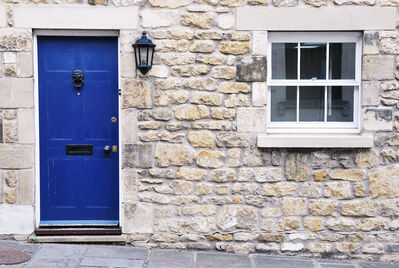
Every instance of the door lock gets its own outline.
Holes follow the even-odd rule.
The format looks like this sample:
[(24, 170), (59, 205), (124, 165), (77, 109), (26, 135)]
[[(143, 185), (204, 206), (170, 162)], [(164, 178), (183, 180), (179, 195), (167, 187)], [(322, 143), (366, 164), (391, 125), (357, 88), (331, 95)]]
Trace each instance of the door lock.
[(111, 152), (111, 147), (108, 145), (107, 144), (104, 148), (104, 152), (108, 154), (109, 153)]

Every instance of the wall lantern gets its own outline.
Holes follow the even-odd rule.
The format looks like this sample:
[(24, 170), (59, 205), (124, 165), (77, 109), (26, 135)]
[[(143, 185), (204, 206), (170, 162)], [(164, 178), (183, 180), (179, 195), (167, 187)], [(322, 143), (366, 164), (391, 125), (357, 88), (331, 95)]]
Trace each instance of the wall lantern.
[(152, 67), (154, 51), (155, 45), (151, 40), (147, 38), (145, 30), (142, 34), (142, 37), (133, 44), (134, 52), (135, 56), (136, 68), (140, 70), (142, 74), (146, 74)]

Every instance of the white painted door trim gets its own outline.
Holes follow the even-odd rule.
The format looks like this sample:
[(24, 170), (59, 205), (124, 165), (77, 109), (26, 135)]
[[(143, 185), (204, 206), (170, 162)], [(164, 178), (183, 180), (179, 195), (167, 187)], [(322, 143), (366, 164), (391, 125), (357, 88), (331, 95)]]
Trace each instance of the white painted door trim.
[[(33, 56), (34, 94), (34, 113), (35, 135), (35, 141), (34, 171), (35, 179), (34, 177), (35, 189), (35, 200), (34, 204), (35, 210), (35, 228), (39, 227), (40, 221), (40, 141), (39, 112), (39, 101), (38, 70), (38, 56), (37, 37), (40, 36), (102, 36), (114, 36), (118, 37), (118, 89), (114, 89), (118, 91), (121, 85), (120, 48), (121, 47), (119, 31), (115, 30), (38, 30), (33, 30)], [(122, 198), (122, 145), (121, 147), (122, 139), (122, 130), (120, 117), (121, 115), (121, 98), (119, 95), (118, 102), (119, 137), (119, 172), (119, 226), (123, 227)]]

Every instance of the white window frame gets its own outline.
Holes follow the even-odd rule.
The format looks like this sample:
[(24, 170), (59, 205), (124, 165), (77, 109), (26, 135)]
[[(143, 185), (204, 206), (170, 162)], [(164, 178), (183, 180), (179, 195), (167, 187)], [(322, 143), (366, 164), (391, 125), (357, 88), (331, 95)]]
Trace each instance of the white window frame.
[[(359, 32), (269, 32), (268, 42), (267, 85), (268, 94), (267, 132), (270, 133), (360, 133), (360, 113), (361, 109), (360, 105), (361, 89), (361, 69), (362, 47), (362, 34)], [(339, 43), (348, 43), (346, 42), (356, 43), (355, 68), (355, 80), (302, 80), (296, 79), (282, 80), (272, 79), (272, 56), (271, 43), (298, 43), (302, 42)], [(298, 86), (354, 86), (353, 122), (271, 122), (271, 86)], [(326, 57), (326, 74), (328, 74), (329, 66), (329, 46), (327, 46)], [(298, 70), (300, 65), (300, 50), (298, 50)], [(325, 117), (327, 107), (328, 106), (324, 105), (325, 113)], [(325, 94), (324, 98), (327, 98), (327, 94)], [(298, 78), (300, 77), (298, 72)]]

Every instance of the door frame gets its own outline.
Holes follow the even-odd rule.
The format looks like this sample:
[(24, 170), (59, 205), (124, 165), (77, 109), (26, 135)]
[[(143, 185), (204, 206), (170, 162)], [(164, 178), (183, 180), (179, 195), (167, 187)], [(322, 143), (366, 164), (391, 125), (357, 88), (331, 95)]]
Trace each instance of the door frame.
[[(34, 184), (35, 186), (35, 200), (34, 204), (35, 218), (35, 227), (38, 228), (40, 224), (40, 172), (40, 136), (39, 113), (39, 89), (38, 80), (39, 76), (38, 71), (38, 47), (37, 36), (65, 36), (74, 37), (78, 36), (85, 37), (117, 37), (118, 55), (118, 91), (121, 87), (121, 77), (120, 73), (121, 69), (120, 62), (120, 35), (119, 30), (37, 30), (33, 29), (33, 65), (34, 87), (34, 114), (35, 136), (34, 172), (35, 176)], [(121, 111), (121, 97), (118, 93), (118, 123), (119, 134), (118, 138), (119, 150), (118, 149), (119, 165), (118, 169), (119, 177), (119, 214), (119, 226), (123, 227), (122, 198), (122, 146), (122, 142)]]

